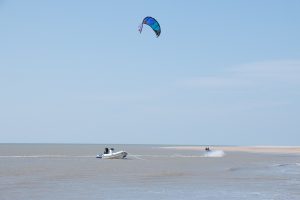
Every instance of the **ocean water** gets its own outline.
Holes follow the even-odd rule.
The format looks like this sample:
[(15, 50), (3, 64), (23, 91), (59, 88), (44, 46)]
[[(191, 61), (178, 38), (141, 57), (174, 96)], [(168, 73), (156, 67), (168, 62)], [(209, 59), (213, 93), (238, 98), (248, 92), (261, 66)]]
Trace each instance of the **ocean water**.
[(300, 200), (300, 155), (276, 154), (260, 154), (236, 152), (214, 152), (210, 155), (200, 151), (190, 151), (161, 148), (155, 145), (109, 145), (118, 150), (126, 150), (129, 154), (128, 158), (123, 160), (111, 160), (95, 159), (96, 154), (102, 152), (105, 145), (54, 144), (53, 144), (0, 144), (0, 200), (7, 200), (38, 200), (49, 200), (58, 199), (62, 200), (103, 199), (168, 199), (185, 199), (236, 200)]

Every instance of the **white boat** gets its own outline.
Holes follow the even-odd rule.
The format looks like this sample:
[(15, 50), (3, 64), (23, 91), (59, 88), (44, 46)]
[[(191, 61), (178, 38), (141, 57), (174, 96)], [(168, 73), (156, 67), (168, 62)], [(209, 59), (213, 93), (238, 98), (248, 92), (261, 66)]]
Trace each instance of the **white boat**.
[(122, 151), (114, 152), (114, 149), (112, 148), (105, 148), (105, 150), (103, 154), (99, 154), (95, 157), (97, 158), (110, 159), (124, 159), (127, 155), (128, 153), (124, 151)]

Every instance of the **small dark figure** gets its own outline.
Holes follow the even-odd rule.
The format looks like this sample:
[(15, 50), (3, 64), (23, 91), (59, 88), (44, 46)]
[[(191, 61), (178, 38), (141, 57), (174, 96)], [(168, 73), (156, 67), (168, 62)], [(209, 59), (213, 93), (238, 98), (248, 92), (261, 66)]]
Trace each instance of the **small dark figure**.
[(210, 151), (210, 149), (211, 148), (207, 147), (206, 146), (205, 151)]
[(107, 148), (105, 148), (104, 154), (108, 154), (109, 153), (109, 149)]

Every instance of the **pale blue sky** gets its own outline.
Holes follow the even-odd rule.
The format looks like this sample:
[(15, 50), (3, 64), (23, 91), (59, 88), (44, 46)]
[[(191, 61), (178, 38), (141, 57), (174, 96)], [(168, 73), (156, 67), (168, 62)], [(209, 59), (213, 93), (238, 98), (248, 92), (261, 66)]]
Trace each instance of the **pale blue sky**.
[[(277, 1), (273, 0), (235, 1), (114, 1), (30, 1), (0, 0), (0, 142), (86, 143), (200, 144), (231, 145), (300, 145), (300, 1)], [(160, 23), (162, 30), (161, 37), (157, 38), (149, 27), (145, 27), (141, 35), (137, 29), (144, 16), (154, 16)]]

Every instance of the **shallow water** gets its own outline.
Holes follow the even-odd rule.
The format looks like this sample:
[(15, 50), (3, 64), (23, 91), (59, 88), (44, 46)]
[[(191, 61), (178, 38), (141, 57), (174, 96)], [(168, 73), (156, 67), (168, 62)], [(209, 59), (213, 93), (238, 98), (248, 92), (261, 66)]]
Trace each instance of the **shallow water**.
[(258, 154), (231, 152), (225, 152), (225, 156), (206, 156), (204, 151), (186, 151), (171, 149), (164, 149), (159, 146), (143, 145), (111, 145), (117, 150), (126, 150), (129, 154), (128, 159), (120, 160), (104, 160), (95, 158), (96, 154), (104, 150), (104, 145), (76, 145), (54, 144), (0, 144), (0, 200), (31, 199), (73, 199), (172, 199), (224, 199), (269, 200), (273, 199), (280, 200), (300, 200), (300, 155)]

